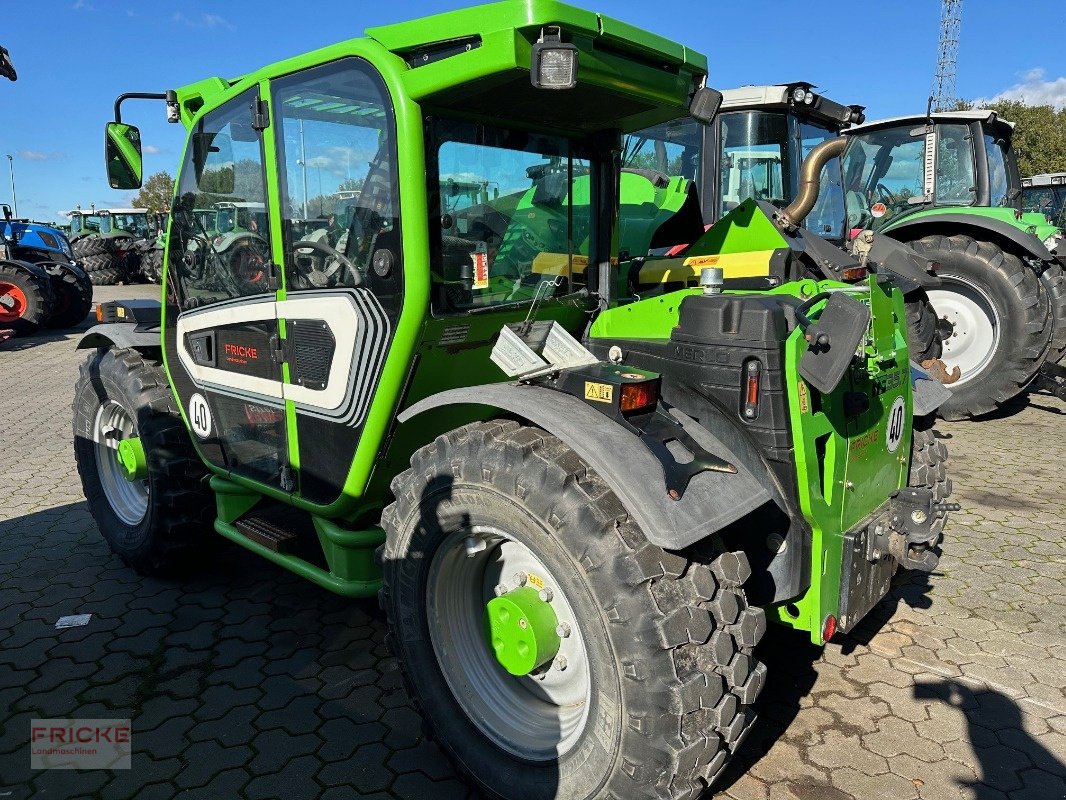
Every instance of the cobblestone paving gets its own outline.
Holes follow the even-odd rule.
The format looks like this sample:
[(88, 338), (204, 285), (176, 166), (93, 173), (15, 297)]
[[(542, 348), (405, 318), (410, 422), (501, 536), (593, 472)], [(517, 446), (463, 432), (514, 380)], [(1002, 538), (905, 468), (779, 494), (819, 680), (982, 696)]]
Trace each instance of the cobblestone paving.
[[(383, 642), (383, 623), (374, 605), (341, 600), (234, 547), (192, 579), (179, 582), (140, 578), (109, 555), (85, 507), (72, 460), (69, 404), (78, 362), (73, 334), (10, 341), (0, 349), (0, 413), (5, 435), (0, 466), (0, 798), (93, 796), (103, 798), (459, 798), (471, 796), (434, 744), (424, 740)], [(1051, 800), (1066, 797), (1066, 491), (1066, 404), (1035, 394), (992, 422), (940, 425), (952, 455), (957, 499), (965, 505), (948, 527), (945, 555), (936, 575), (902, 582), (857, 630), (820, 651), (793, 634), (772, 628), (760, 648), (771, 669), (756, 727), (717, 791), (732, 800), (999, 800)], [(134, 764), (129, 771), (30, 771), (28, 740), (30, 717), (132, 718)], [(58, 616), (92, 612), (88, 626), (56, 632)], [(98, 290), (98, 296), (150, 296), (149, 286)]]

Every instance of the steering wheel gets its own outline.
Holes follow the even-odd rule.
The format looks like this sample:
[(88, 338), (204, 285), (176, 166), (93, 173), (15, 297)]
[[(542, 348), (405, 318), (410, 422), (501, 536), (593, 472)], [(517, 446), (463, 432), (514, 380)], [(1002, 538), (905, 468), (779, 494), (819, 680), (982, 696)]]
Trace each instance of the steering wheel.
[[(352, 286), (358, 286), (362, 284), (362, 276), (357, 267), (341, 252), (323, 241), (303, 240), (293, 243), (293, 252), (304, 250), (311, 250), (319, 252), (329, 259), (343, 266), (352, 278)], [(332, 277), (338, 268), (334, 266), (330, 271), (322, 270), (327, 277)]]
[(891, 205), (895, 202), (893, 193), (888, 190), (883, 183), (877, 183), (875, 188), (880, 200), (887, 205)]

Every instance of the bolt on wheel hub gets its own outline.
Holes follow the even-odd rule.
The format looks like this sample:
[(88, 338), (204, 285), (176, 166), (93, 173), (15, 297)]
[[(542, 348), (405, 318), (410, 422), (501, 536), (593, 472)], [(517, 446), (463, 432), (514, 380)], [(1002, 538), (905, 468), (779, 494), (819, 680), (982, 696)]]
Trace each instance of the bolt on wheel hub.
[(541, 599), (537, 590), (530, 587), (519, 587), (489, 601), (486, 607), (486, 626), (490, 644), (497, 660), (511, 675), (524, 676), (554, 659), (558, 653), (560, 645), (560, 637), (557, 631), (559, 624), (554, 610), (549, 603)]

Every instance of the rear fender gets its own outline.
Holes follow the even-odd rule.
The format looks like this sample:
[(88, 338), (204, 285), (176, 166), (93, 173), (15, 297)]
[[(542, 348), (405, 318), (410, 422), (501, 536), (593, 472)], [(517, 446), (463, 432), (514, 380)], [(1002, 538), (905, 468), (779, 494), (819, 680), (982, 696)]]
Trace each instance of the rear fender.
[(161, 329), (157, 327), (145, 327), (131, 323), (103, 323), (90, 328), (80, 339), (76, 349), (120, 348), (133, 349), (155, 357), (162, 351)]
[(947, 235), (960, 234), (968, 235), (978, 240), (994, 241), (1009, 252), (1044, 262), (1051, 261), (1054, 257), (1036, 235), (1002, 220), (971, 214), (958, 214), (944, 213), (932, 217), (922, 216), (910, 221), (905, 219), (898, 224), (884, 230), (884, 234), (901, 241), (908, 242), (933, 234)]
[(732, 462), (738, 473), (705, 472), (695, 475), (678, 501), (667, 495), (663, 467), (636, 435), (576, 397), (541, 387), (511, 384), (491, 384), (448, 390), (423, 399), (402, 412), (398, 418), (401, 425), (432, 409), (460, 405), (490, 406), (523, 419), (551, 433), (572, 448), (603, 479), (637, 521), (649, 541), (663, 549), (678, 550), (710, 536), (767, 503), (780, 499), (763, 463), (747, 448), (734, 446), (692, 418), (674, 409), (674, 414), (688, 434), (703, 448)]

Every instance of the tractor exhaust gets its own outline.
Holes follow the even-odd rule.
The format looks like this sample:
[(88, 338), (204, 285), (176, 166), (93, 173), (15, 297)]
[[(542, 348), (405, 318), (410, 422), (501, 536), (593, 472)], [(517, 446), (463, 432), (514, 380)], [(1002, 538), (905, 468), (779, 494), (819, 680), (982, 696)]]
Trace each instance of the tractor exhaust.
[(827, 162), (842, 155), (848, 142), (844, 136), (822, 142), (812, 149), (803, 161), (799, 178), (799, 190), (795, 199), (777, 215), (777, 222), (790, 231), (800, 226), (813, 208), (818, 198), (820, 173)]

